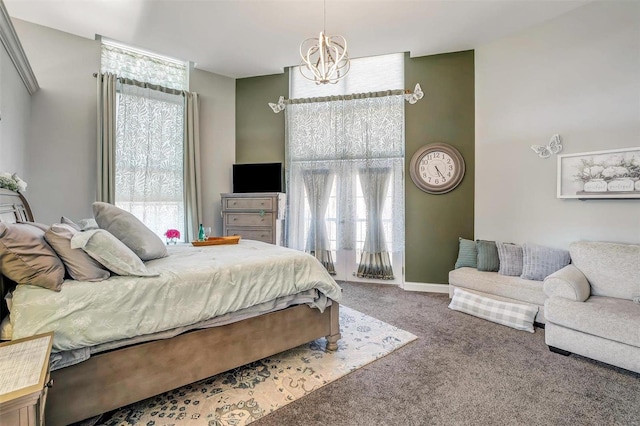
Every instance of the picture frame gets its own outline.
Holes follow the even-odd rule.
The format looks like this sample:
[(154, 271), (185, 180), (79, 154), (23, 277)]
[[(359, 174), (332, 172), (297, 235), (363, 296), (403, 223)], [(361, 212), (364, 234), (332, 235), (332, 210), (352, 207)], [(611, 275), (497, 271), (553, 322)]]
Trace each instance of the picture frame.
[(640, 199), (640, 147), (557, 155), (557, 198), (564, 199)]

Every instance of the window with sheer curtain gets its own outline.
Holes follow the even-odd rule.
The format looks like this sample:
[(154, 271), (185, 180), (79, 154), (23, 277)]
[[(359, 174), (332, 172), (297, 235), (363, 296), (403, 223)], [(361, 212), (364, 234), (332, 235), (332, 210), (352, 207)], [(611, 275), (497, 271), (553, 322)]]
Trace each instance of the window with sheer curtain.
[[(404, 54), (395, 54), (352, 60), (350, 73), (336, 85), (316, 85), (302, 77), (296, 67), (290, 71), (290, 97), (294, 100), (286, 106), (287, 170), (287, 189), (289, 201), (288, 230), (288, 246), (312, 253), (337, 279), (362, 280), (384, 279), (399, 282), (402, 278), (402, 258), (404, 250), (404, 97), (400, 94), (380, 93), (376, 95), (363, 93), (402, 89), (404, 85)], [(340, 99), (324, 100), (317, 97), (358, 94), (362, 95), (344, 96)]]
[(119, 77), (116, 87), (115, 154), (115, 205), (132, 213), (162, 238), (167, 229), (178, 229), (182, 237), (186, 237), (184, 174), (184, 119), (185, 115), (184, 96), (180, 91), (187, 90), (188, 69), (185, 63), (103, 41), (101, 63), (102, 73), (113, 73)]

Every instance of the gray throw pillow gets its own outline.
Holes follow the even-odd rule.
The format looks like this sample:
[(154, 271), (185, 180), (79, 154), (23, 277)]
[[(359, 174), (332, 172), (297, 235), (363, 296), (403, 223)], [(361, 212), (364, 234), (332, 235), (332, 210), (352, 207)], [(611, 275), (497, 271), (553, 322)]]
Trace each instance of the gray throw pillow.
[(165, 257), (169, 255), (165, 244), (159, 237), (132, 214), (111, 204), (102, 202), (95, 202), (92, 206), (96, 222), (100, 228), (106, 230), (122, 242), (138, 256), (141, 260), (145, 261)]
[(479, 271), (483, 271), (498, 272), (500, 264), (499, 259), (496, 243), (493, 241), (480, 240), (476, 240), (477, 250), (478, 251), (477, 268)]
[(63, 262), (68, 274), (72, 279), (82, 281), (101, 281), (109, 278), (110, 274), (104, 267), (81, 249), (71, 249), (71, 240), (74, 235), (80, 232), (68, 224), (53, 224), (45, 233), (45, 239), (55, 251)]
[(510, 276), (521, 276), (523, 267), (523, 248), (519, 245), (510, 243), (496, 242), (500, 264), (498, 273), (501, 275)]
[(159, 274), (149, 272), (144, 264), (137, 255), (118, 239), (106, 230), (99, 229), (76, 233), (71, 239), (70, 246), (74, 250), (80, 248), (106, 268), (118, 275), (147, 276), (158, 276)]
[(56, 253), (46, 241), (44, 237), (45, 233), (43, 229), (49, 229), (46, 225), (25, 222), (12, 224), (0, 223), (0, 272), (13, 281), (19, 284), (35, 285), (55, 291), (60, 291), (64, 279), (65, 271), (63, 263), (58, 257)]
[(459, 250), (458, 257), (455, 264), (455, 269), (463, 267), (468, 267), (477, 268), (477, 250), (475, 241), (466, 239), (459, 237)]
[(532, 280), (542, 281), (549, 275), (564, 267), (570, 263), (570, 255), (568, 250), (558, 249), (527, 243), (523, 244), (523, 271), (520, 278)]

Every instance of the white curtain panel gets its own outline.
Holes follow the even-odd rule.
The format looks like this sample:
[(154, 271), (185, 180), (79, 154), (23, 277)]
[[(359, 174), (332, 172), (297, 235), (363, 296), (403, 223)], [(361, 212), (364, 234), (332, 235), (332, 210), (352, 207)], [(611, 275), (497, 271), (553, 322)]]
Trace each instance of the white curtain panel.
[(304, 170), (303, 175), (304, 183), (311, 216), (309, 224), (306, 245), (306, 251), (314, 256), (323, 264), (330, 274), (335, 274), (335, 269), (330, 248), (325, 219), (334, 177), (330, 170)]
[(357, 274), (359, 278), (394, 279), (393, 271), (384, 232), (382, 216), (391, 172), (390, 168), (365, 168), (359, 170), (359, 177), (366, 206), (366, 215), (367, 225), (365, 238)]
[(178, 229), (184, 236), (185, 226), (184, 179), (184, 103), (182, 94), (165, 93), (146, 87), (121, 83), (118, 88), (116, 130), (116, 149), (115, 204), (133, 214), (161, 237), (168, 229)]
[(384, 209), (390, 209), (392, 218), (389, 228), (390, 237), (393, 243), (386, 251), (404, 251), (404, 195), (403, 180), (404, 158), (404, 101), (402, 95), (390, 95), (321, 102), (297, 102), (286, 105), (286, 158), (287, 188), (289, 203), (287, 238), (289, 246), (303, 251), (307, 247), (306, 238), (311, 216), (306, 199), (304, 174), (311, 171), (328, 170), (334, 177), (336, 183), (335, 204), (329, 202), (329, 208), (336, 211), (337, 250), (363, 250), (362, 243), (358, 244), (357, 232), (357, 219), (365, 216), (362, 206), (357, 205), (357, 177), (361, 170), (382, 169), (388, 170), (390, 183), (390, 202)]

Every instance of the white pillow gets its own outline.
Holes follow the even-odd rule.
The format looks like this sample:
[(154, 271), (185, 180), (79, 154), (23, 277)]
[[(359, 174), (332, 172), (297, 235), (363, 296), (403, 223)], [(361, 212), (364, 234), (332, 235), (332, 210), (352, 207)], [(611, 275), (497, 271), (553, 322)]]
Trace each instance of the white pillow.
[(111, 271), (118, 275), (147, 276), (158, 276), (159, 274), (149, 272), (144, 264), (138, 256), (119, 240), (106, 230), (99, 229), (76, 233), (71, 239), (71, 249), (81, 248), (91, 257)]
[(81, 249), (71, 249), (70, 242), (73, 236), (79, 232), (71, 224), (53, 224), (45, 233), (45, 239), (56, 252), (64, 264), (68, 274), (72, 279), (82, 281), (101, 281), (109, 278), (110, 273), (98, 262)]
[(121, 241), (137, 255), (141, 260), (145, 261), (165, 257), (169, 255), (165, 244), (159, 236), (158, 236), (132, 214), (111, 204), (102, 202), (96, 202), (92, 204), (95, 219), (100, 228), (109, 232)]

